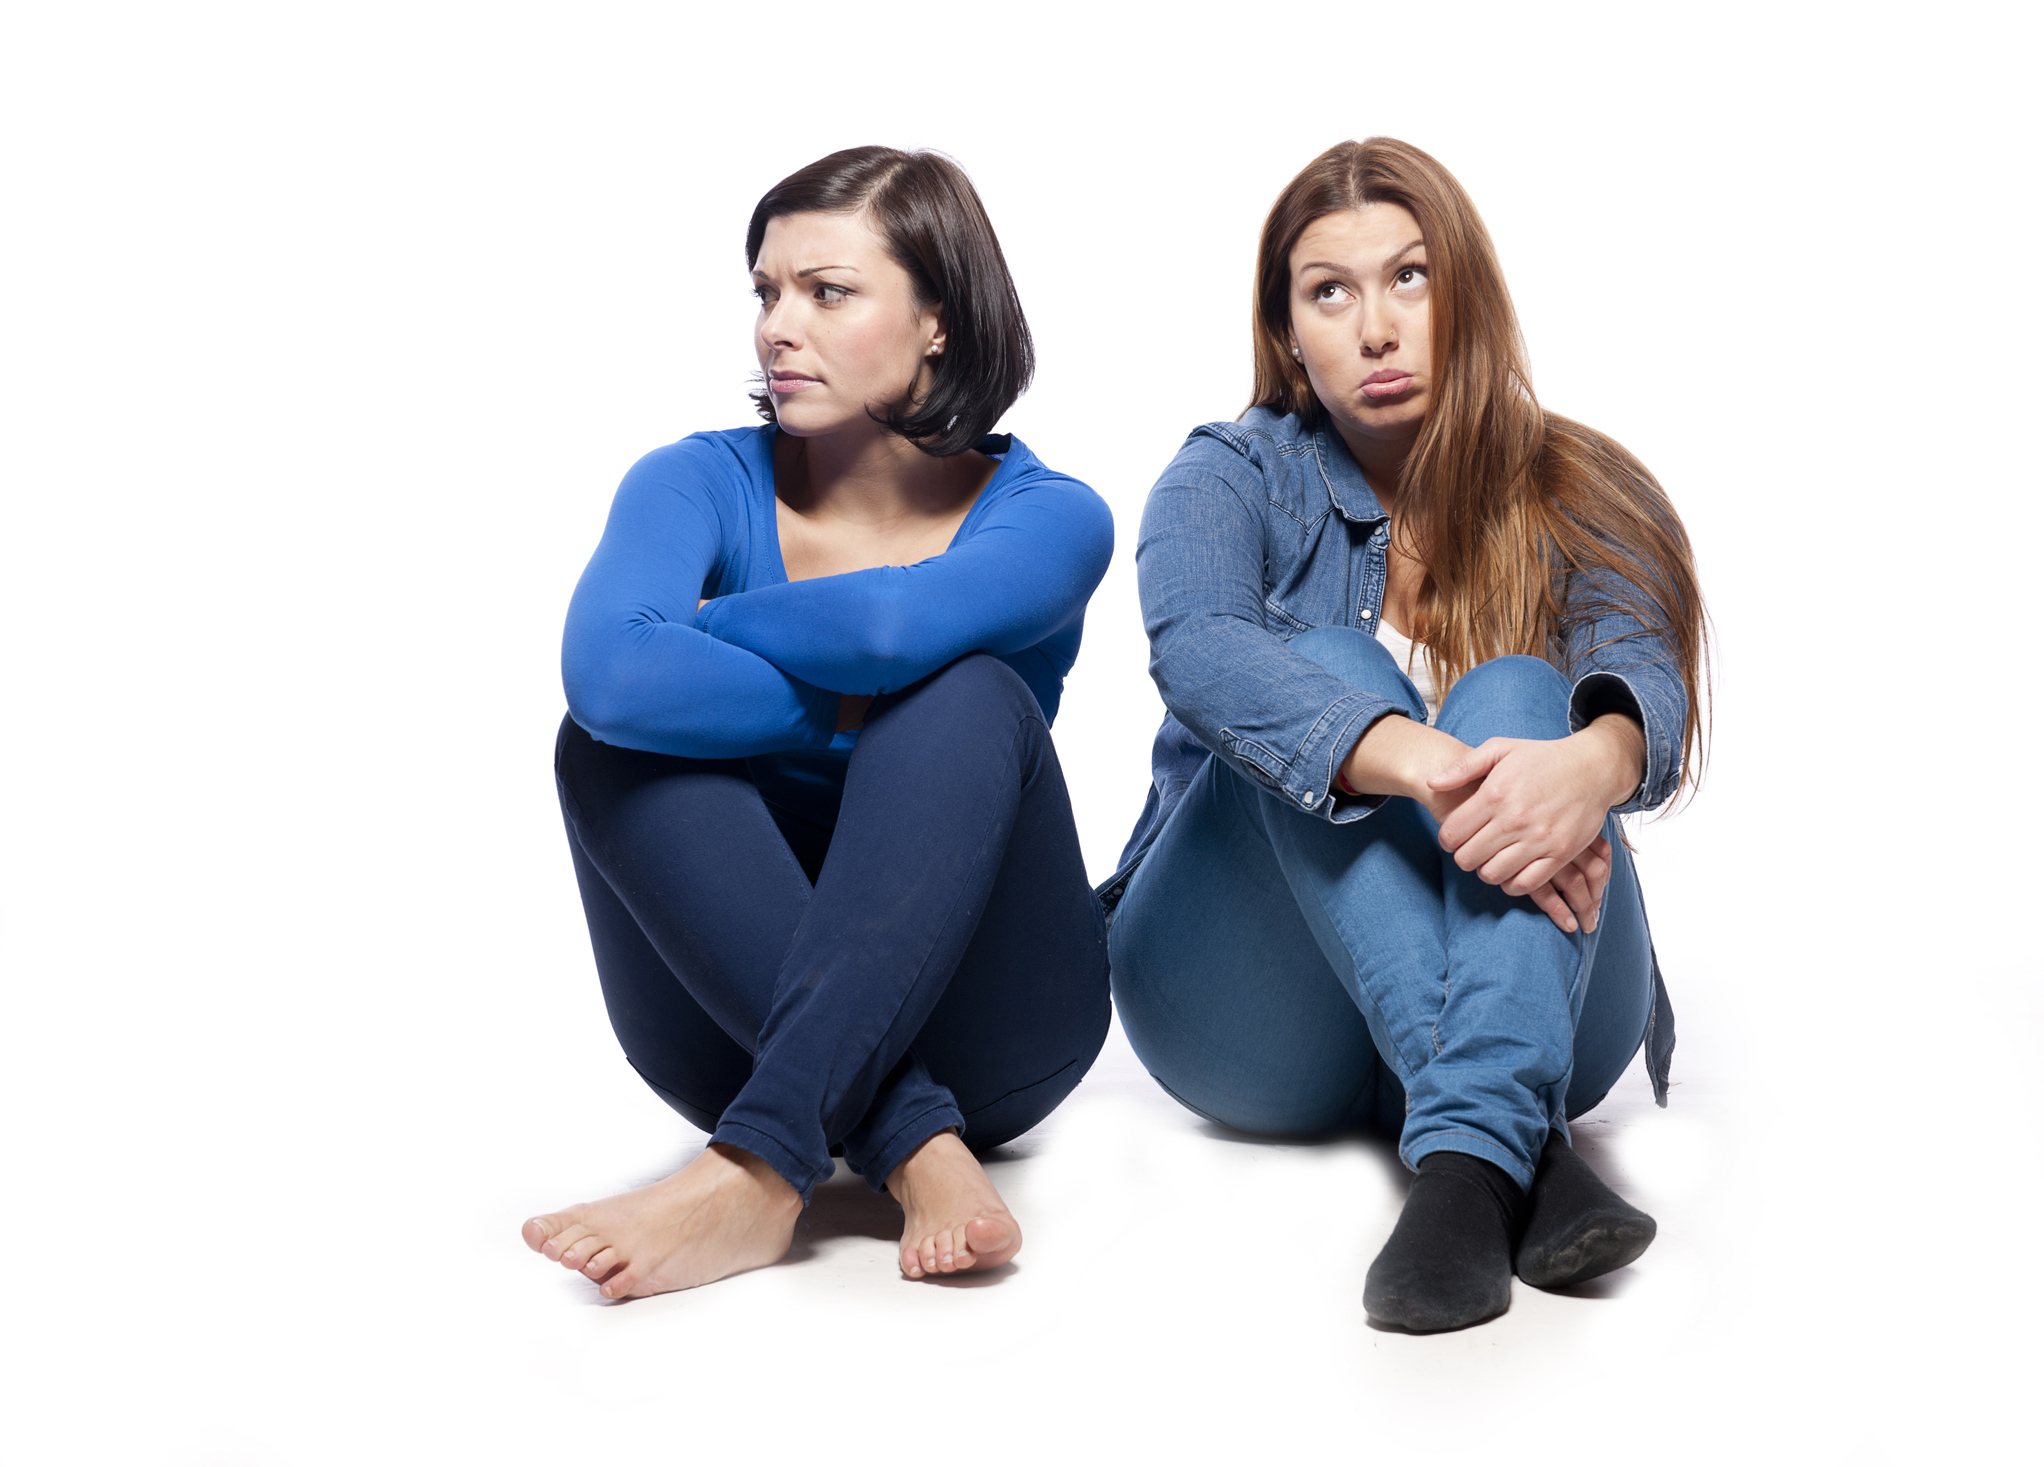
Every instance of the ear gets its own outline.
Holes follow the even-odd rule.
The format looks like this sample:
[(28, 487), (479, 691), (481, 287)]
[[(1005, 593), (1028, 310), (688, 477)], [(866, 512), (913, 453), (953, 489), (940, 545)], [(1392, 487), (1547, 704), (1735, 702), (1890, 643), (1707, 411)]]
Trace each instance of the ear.
[(943, 308), (941, 304), (930, 309), (929, 315), (934, 318), (936, 330), (925, 351), (925, 357), (941, 356), (945, 348), (947, 333)]

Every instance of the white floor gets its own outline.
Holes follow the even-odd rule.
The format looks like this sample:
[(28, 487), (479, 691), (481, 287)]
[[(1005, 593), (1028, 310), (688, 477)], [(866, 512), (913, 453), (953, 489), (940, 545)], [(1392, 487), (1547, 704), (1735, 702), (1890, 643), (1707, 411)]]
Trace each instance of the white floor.
[[(216, 1103), (161, 1129), (136, 1116), (134, 1149), (70, 1171), (96, 1216), (78, 1236), (55, 1193), (21, 1220), (36, 1342), (17, 1364), (13, 1440), (34, 1444), (22, 1462), (311, 1463), (602, 1460), (882, 1461), (935, 1452), (974, 1461), (1289, 1461), (1364, 1459), (1418, 1449), (1436, 1461), (1725, 1460), (1987, 1460), (1958, 1450), (2000, 1440), (2022, 1355), (1988, 1345), (1983, 1312), (1919, 1313), (1908, 1254), (1869, 1249), (1859, 1208), (1884, 1205), (1878, 1195), (1796, 1196), (1771, 1211), (1768, 1154), (1792, 1128), (1751, 1122), (1703, 1065), (1685, 1065), (1671, 1108), (1657, 1112), (1638, 1067), (1578, 1132), (1584, 1153), (1661, 1221), (1660, 1239), (1637, 1265), (1564, 1297), (1518, 1287), (1509, 1315), (1470, 1332), (1422, 1339), (1369, 1328), (1358, 1302), (1367, 1263), (1393, 1223), (1406, 1182), (1387, 1144), (1360, 1139), (1300, 1147), (1252, 1143), (1215, 1131), (1155, 1088), (1116, 1029), (1100, 1062), (1064, 1108), (989, 1164), (1028, 1231), (1024, 1254), (1004, 1271), (940, 1286), (901, 1281), (892, 1262), (899, 1210), (845, 1173), (823, 1188), (786, 1263), (691, 1293), (610, 1306), (586, 1282), (525, 1251), (516, 1227), (532, 1211), (642, 1182), (682, 1161), (701, 1144), (609, 1051), (592, 982), (559, 1013), (476, 1033), (496, 1055), (433, 1044), (361, 1054), (329, 1035), (304, 1070), (188, 1079)], [(1931, 1266), (1984, 1280), (2010, 1249), (1977, 1234)], [(1902, 1179), (1911, 1196), (1929, 1196), (1937, 1178), (1920, 1168)]]

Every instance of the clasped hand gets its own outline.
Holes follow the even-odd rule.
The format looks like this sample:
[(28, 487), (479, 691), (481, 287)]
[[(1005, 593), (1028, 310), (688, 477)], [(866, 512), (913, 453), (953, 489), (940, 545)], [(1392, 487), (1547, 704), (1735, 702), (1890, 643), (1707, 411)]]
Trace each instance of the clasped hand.
[(1372, 793), (1405, 794), (1422, 804), (1440, 825), (1440, 843), (1460, 867), (1513, 896), (1527, 896), (1564, 931), (1595, 931), (1612, 868), (1612, 848), (1601, 832), (1608, 811), (1636, 786), (1645, 745), (1637, 724), (1621, 715), (1606, 715), (1575, 735), (1552, 741), (1494, 738), (1473, 749), (1447, 734), (1398, 716), (1381, 719), (1358, 744), (1343, 770), (1351, 786)]

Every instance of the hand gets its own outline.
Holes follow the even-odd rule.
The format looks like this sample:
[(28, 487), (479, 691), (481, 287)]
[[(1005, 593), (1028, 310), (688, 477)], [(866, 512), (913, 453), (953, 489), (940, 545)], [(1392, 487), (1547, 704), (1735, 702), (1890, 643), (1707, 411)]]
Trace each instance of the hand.
[(853, 731), (861, 729), (875, 695), (841, 695), (836, 724), (836, 732)]
[[(1350, 788), (1373, 794), (1402, 794), (1415, 800), (1441, 824), (1450, 820), (1484, 787), (1480, 775), (1462, 779), (1455, 772), (1478, 753), (1450, 735), (1396, 714), (1376, 721), (1343, 763), (1342, 776)], [(1563, 932), (1595, 931), (1611, 869), (1610, 845), (1600, 835), (1543, 881), (1524, 892)]]
[[(1441, 843), (1462, 868), (1516, 896), (1526, 896), (1559, 877), (1566, 891), (1578, 878), (1561, 874), (1596, 842), (1608, 811), (1638, 786), (1645, 742), (1637, 724), (1622, 715), (1605, 715), (1577, 734), (1558, 740), (1491, 739), (1426, 781), (1437, 797), (1465, 791), (1458, 805), (1441, 820)], [(1591, 886), (1592, 907), (1601, 902), (1602, 881), (1589, 880), (1595, 872), (1579, 867), (1577, 874)], [(1601, 858), (1608, 881), (1608, 844)]]

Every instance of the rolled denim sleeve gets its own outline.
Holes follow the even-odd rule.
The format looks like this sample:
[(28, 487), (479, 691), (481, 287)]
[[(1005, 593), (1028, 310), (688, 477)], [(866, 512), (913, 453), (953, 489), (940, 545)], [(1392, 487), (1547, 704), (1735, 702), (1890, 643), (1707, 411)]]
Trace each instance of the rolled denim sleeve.
[(1621, 814), (1653, 809), (1673, 796), (1681, 777), (1683, 735), (1688, 713), (1687, 695), (1666, 637), (1625, 608), (1626, 599), (1638, 600), (1613, 572), (1601, 570), (1572, 573), (1567, 590), (1568, 628), (1563, 667), (1573, 683), (1570, 705), (1570, 729), (1577, 732), (1603, 713), (1620, 712), (1638, 721), (1645, 735), (1644, 777), (1631, 798), (1615, 809)]
[(1361, 819), (1383, 801), (1333, 796), (1335, 770), (1370, 725), (1401, 706), (1351, 686), (1292, 649), (1266, 627), (1264, 597), (1268, 501), (1260, 467), (1241, 450), (1210, 436), (1194, 434), (1156, 485), (1145, 508), (1136, 554), (1140, 600), (1151, 647), (1150, 670), (1167, 708), (1207, 747), (1247, 777), (1286, 799), (1293, 807), (1338, 823)]

